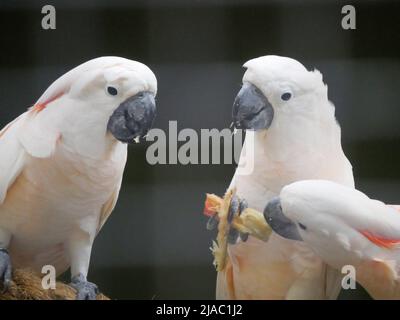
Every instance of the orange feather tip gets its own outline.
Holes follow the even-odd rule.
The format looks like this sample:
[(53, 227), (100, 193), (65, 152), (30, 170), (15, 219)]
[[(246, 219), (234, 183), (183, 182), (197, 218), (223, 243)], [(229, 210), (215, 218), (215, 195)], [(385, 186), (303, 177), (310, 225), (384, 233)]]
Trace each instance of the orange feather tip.
[(213, 194), (206, 194), (206, 198), (204, 206), (203, 214), (209, 217), (214, 216), (219, 211), (222, 199), (217, 196)]
[(365, 230), (359, 231), (362, 235), (363, 235), (370, 241), (376, 245), (384, 248), (391, 249), (394, 247), (398, 246), (400, 243), (400, 239), (389, 239), (381, 237), (376, 236), (371, 233), (371, 232)]
[(34, 105), (31, 110), (33, 112), (39, 113), (40, 112), (44, 109), (45, 109), (46, 105), (41, 103), (38, 103)]
[(31, 109), (32, 112), (38, 113), (45, 109), (49, 103), (50, 103), (56, 100), (61, 97), (64, 93), (65, 92), (60, 92), (62, 93), (57, 94), (54, 96), (50, 98), (43, 102), (39, 102), (34, 105)]

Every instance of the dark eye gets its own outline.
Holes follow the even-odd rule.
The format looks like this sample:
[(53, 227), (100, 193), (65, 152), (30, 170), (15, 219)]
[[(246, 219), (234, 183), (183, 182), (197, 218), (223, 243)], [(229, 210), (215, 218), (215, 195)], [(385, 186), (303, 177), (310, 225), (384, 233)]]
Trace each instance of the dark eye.
[(304, 230), (307, 230), (307, 227), (304, 225), (300, 223), (298, 223), (299, 227)]
[(281, 99), (284, 101), (288, 101), (291, 97), (292, 96), (291, 93), (287, 92), (285, 93), (284, 93), (281, 95)]
[(118, 91), (115, 87), (109, 86), (107, 87), (107, 91), (110, 95), (115, 96), (118, 94)]

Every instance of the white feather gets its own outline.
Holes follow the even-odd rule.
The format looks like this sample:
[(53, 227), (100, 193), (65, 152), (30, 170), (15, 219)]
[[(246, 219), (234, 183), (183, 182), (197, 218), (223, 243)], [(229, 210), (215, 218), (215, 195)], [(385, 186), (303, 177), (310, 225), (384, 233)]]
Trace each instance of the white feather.
[(330, 181), (316, 180), (310, 180), (306, 181), (299, 181), (285, 187), (281, 192), (282, 204), (288, 217), (292, 219), (297, 220), (301, 218), (314, 225), (319, 218), (328, 216), (339, 220), (357, 230), (368, 230), (387, 239), (400, 239), (400, 215), (397, 210), (392, 207), (386, 205), (380, 201), (371, 199), (363, 193), (353, 188), (350, 188)]
[(5, 196), (6, 198), (8, 188), (10, 187), (20, 173), (23, 168), (24, 164), (25, 156), (25, 152), (22, 146), (19, 142), (17, 138), (17, 132), (23, 121), (24, 115), (22, 115), (7, 126), (0, 132), (0, 201), (0, 205), (4, 202)]
[[(149, 91), (155, 94), (157, 89), (156, 78), (150, 69), (141, 63), (118, 57), (102, 57), (87, 62), (75, 68), (59, 78), (47, 89), (32, 108), (6, 127), (0, 134), (0, 243), (7, 243), (8, 239), (3, 239), (11, 233), (11, 240), (9, 248), (15, 266), (29, 267), (39, 271), (44, 264), (54, 264), (58, 274), (65, 271), (71, 263), (74, 272), (87, 272), (93, 238), (112, 210), (117, 199), (127, 155), (127, 147), (107, 132), (107, 125), (110, 115), (123, 101), (141, 91)], [(106, 88), (109, 84), (118, 87), (118, 96), (108, 96)]]
[[(298, 180), (309, 179), (327, 179), (352, 187), (354, 183), (351, 165), (344, 154), (341, 145), (341, 132), (334, 115), (334, 106), (328, 100), (326, 85), (322, 82), (322, 75), (317, 71), (309, 71), (294, 59), (276, 56), (266, 56), (251, 60), (244, 65), (247, 69), (242, 82), (250, 82), (261, 90), (271, 104), (274, 110), (274, 118), (269, 129), (254, 132), (255, 146), (254, 154), (242, 154), (240, 161), (254, 163), (254, 170), (249, 174), (241, 174), (237, 170), (229, 187), (237, 187), (238, 196), (247, 200), (250, 207), (263, 211), (269, 199), (279, 194), (284, 186)], [(312, 250), (304, 244), (297, 244), (273, 234), (269, 241), (265, 243), (254, 240), (250, 243), (244, 243), (239, 246), (232, 246), (229, 251), (231, 259), (248, 264), (246, 269), (233, 273), (235, 297), (244, 298), (250, 297), (257, 299), (285, 298), (289, 288), (296, 283), (297, 279), (310, 264), (318, 265), (321, 260), (314, 254), (305, 254)], [(324, 272), (325, 268), (320, 268), (316, 273), (315, 292), (319, 292), (326, 284), (317, 272)], [(223, 282), (220, 278), (218, 282), (217, 296), (221, 297), (225, 296)], [(284, 102), (279, 97), (289, 89), (293, 98)], [(338, 291), (327, 287), (327, 294), (333, 295)], [(328, 286), (338, 286), (334, 279)], [(315, 298), (326, 298), (315, 293)], [(249, 139), (247, 131), (245, 142)]]
[[(318, 180), (307, 180), (294, 183), (283, 188), (280, 197), (284, 214), (297, 224), (299, 222), (306, 226), (306, 230), (298, 229), (304, 241), (328, 263), (337, 268), (347, 264), (357, 265), (364, 259), (398, 259), (400, 252), (400, 248), (388, 249), (380, 246), (368, 239), (362, 232), (366, 232), (378, 238), (387, 239), (400, 239), (400, 213), (392, 207), (384, 204), (383, 202), (371, 199), (359, 191), (330, 181)], [(321, 230), (329, 230), (328, 234), (321, 232)]]

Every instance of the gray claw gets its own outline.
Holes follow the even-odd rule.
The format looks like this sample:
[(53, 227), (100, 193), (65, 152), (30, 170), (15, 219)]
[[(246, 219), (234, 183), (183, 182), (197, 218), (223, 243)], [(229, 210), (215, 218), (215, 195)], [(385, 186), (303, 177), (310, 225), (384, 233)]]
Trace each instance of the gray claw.
[(240, 206), (240, 202), (239, 198), (235, 195), (234, 195), (231, 200), (230, 206), (227, 219), (228, 223), (230, 223), (232, 222), (235, 215), (238, 211)]
[(77, 274), (79, 275), (73, 277), (71, 280), (70, 286), (77, 290), (76, 300), (96, 300), (97, 295), (99, 292), (97, 285), (93, 283), (87, 281), (85, 277), (81, 274)]
[(238, 231), (232, 227), (230, 227), (227, 239), (228, 243), (232, 245), (236, 244), (237, 240), (239, 236), (239, 231)]
[(215, 229), (218, 225), (218, 214), (215, 214), (209, 218), (207, 222), (207, 223), (206, 227), (208, 231), (209, 229), (210, 231)]
[[(234, 195), (231, 200), (230, 206), (227, 219), (228, 223), (232, 223), (234, 216), (238, 213), (240, 205), (240, 201), (238, 197)], [(228, 243), (232, 245), (236, 243), (239, 237), (239, 232), (231, 226), (230, 227), (227, 239)]]
[[(244, 210), (248, 208), (248, 204), (246, 200), (245, 199), (241, 199), (239, 203), (239, 215), (241, 215)], [(246, 242), (248, 239), (249, 235), (248, 233), (244, 233), (240, 232), (239, 234), (240, 238), (243, 242)]]
[[(232, 197), (231, 203), (228, 215), (228, 222), (230, 223), (232, 222), (235, 215), (236, 214), (241, 215), (241, 214), (248, 206), (247, 201), (244, 199), (239, 199), (236, 195)], [(239, 237), (244, 242), (246, 242), (249, 236), (249, 234), (245, 233), (238, 232), (238, 231), (231, 227), (228, 234), (228, 243), (231, 244), (236, 244)]]
[(12, 278), (12, 267), (11, 260), (9, 254), (7, 250), (3, 248), (0, 248), (0, 288), (3, 293), (9, 288)]
[(244, 233), (240, 232), (239, 234), (240, 238), (243, 242), (246, 242), (248, 239), (249, 235), (248, 233)]
[(239, 215), (246, 209), (248, 208), (248, 204), (246, 200), (245, 199), (241, 199), (243, 200), (240, 200), (239, 205)]

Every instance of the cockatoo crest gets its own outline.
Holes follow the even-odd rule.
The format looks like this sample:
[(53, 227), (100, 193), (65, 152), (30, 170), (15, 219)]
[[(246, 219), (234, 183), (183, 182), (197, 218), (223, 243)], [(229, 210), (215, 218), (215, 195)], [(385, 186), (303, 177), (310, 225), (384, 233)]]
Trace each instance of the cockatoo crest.
[[(292, 123), (289, 127), (294, 127), (293, 118), (297, 115), (301, 116), (306, 120), (313, 121), (317, 118), (326, 122), (330, 122), (334, 116), (334, 106), (328, 101), (327, 92), (327, 87), (323, 82), (322, 74), (317, 70), (309, 71), (299, 62), (291, 58), (272, 55), (253, 59), (245, 63), (243, 67), (247, 68), (243, 78), (243, 83), (249, 82), (257, 87), (265, 96), (271, 104), (274, 110), (274, 118), (270, 129), (280, 123), (281, 126), (288, 121)], [(290, 95), (288, 100), (285, 99), (285, 95)]]
[(95, 80), (103, 74), (103, 79), (99, 78), (98, 81), (102, 80), (106, 83), (111, 83), (119, 80), (126, 80), (133, 77), (136, 83), (132, 91), (148, 90), (156, 94), (157, 90), (157, 83), (156, 78), (152, 71), (145, 65), (139, 62), (119, 57), (108, 56), (110, 57), (101, 57), (94, 59), (82, 64), (71, 70), (53, 82), (37, 101), (32, 108), (33, 111), (41, 111), (50, 103), (59, 98), (63, 95), (70, 92), (75, 95), (79, 95), (89, 86), (96, 82)]
[(252, 82), (253, 84), (258, 85), (260, 89), (272, 82), (280, 83), (283, 87), (285, 84), (290, 85), (305, 91), (310, 90), (323, 89), (325, 86), (322, 81), (322, 74), (317, 70), (309, 71), (299, 62), (295, 59), (273, 55), (259, 57), (248, 61), (244, 65), (247, 70), (243, 80)]

